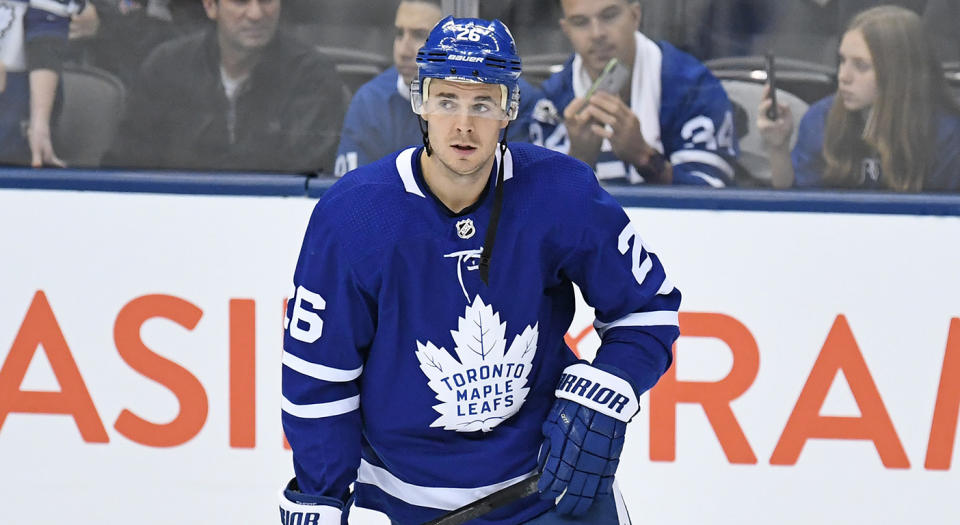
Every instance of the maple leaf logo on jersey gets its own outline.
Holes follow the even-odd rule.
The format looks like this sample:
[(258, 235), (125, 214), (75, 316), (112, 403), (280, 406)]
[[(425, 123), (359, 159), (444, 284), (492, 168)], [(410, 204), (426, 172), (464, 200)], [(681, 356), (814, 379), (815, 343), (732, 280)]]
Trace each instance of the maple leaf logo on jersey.
[(450, 332), (456, 345), (454, 350), (459, 361), (443, 348), (435, 346), (432, 342), (417, 342), (418, 349), (416, 353), (421, 369), (429, 380), (428, 385), (441, 403), (432, 407), (441, 414), (430, 426), (461, 432), (489, 431), (517, 412), (528, 394), (527, 378), (531, 370), (538, 339), (538, 323), (527, 327), (521, 334), (516, 335), (506, 352), (506, 323), (501, 323), (499, 315), (477, 295), (472, 305), (466, 307), (465, 315), (458, 320), (458, 329)]

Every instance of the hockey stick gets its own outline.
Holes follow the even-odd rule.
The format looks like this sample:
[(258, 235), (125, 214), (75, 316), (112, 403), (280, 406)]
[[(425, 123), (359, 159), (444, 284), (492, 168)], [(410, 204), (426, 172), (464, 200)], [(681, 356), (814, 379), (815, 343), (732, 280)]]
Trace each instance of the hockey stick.
[(423, 525), (459, 525), (484, 515), (493, 510), (515, 502), (537, 492), (537, 484), (540, 477), (539, 473), (531, 477), (523, 480), (450, 512)]

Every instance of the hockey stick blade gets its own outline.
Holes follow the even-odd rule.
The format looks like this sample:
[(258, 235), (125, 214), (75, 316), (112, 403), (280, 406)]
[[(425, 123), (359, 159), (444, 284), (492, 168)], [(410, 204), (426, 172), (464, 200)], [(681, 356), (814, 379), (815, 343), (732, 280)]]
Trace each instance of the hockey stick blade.
[(484, 515), (493, 510), (515, 502), (537, 492), (537, 484), (540, 477), (539, 473), (531, 477), (523, 480), (450, 512), (423, 525), (460, 525)]

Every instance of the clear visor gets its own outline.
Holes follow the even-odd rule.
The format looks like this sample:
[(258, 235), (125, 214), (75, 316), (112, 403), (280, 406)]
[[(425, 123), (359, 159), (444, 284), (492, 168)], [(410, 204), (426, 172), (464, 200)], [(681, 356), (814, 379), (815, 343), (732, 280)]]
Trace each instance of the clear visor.
[[(505, 120), (511, 118), (510, 113), (505, 109), (507, 96), (506, 87), (501, 85), (499, 96), (494, 98), (481, 95), (476, 96), (472, 93), (459, 95), (451, 93), (433, 93), (421, 100), (419, 96), (411, 96), (414, 112), (421, 115), (453, 116), (462, 116), (488, 118), (496, 120)], [(424, 95), (429, 92), (429, 83), (431, 79), (427, 77), (423, 91)], [(412, 89), (411, 95), (415, 94)]]
[(507, 113), (500, 106), (499, 101), (481, 99), (465, 100), (438, 95), (433, 95), (422, 105), (422, 115), (457, 116), (465, 115), (471, 117), (480, 117), (501, 120), (507, 119)]

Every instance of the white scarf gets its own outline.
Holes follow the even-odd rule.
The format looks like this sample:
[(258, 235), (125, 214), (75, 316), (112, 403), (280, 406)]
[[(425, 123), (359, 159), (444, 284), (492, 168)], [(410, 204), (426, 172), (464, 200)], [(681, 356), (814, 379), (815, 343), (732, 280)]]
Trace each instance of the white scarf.
[(398, 70), (397, 75), (397, 90), (400, 95), (406, 100), (410, 101), (410, 86), (406, 84), (402, 76)]
[[(640, 32), (635, 32), (636, 47), (632, 71), (630, 107), (639, 120), (643, 136), (646, 142), (662, 154), (664, 150), (661, 139), (660, 120), (659, 115), (661, 99), (661, 76), (662, 52), (658, 45)], [(572, 63), (572, 83), (575, 97), (583, 97), (593, 82), (583, 65), (583, 58), (577, 53)], [(613, 151), (609, 141), (605, 139), (600, 151)]]

